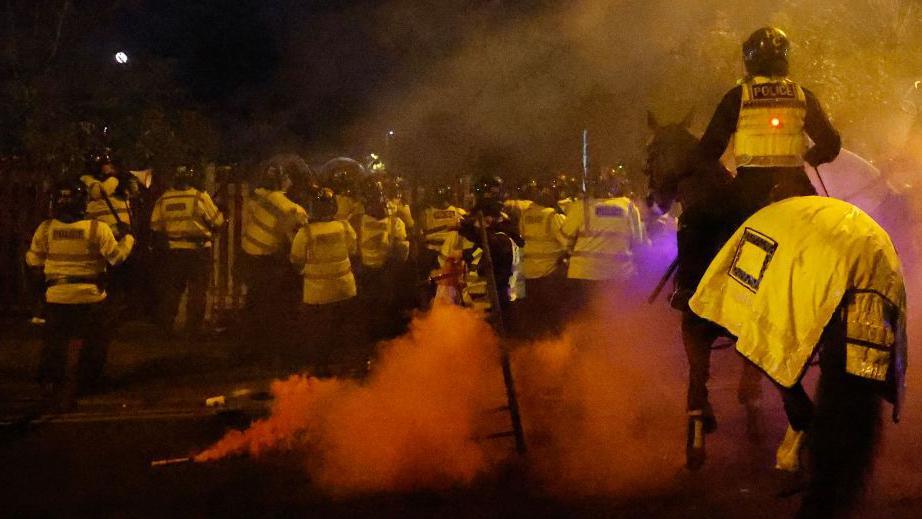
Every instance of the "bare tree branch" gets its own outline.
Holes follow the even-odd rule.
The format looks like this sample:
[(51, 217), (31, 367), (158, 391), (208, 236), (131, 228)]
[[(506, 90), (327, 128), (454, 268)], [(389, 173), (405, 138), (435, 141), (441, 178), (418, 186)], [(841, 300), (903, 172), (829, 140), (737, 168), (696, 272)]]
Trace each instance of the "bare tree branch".
[(63, 25), (71, 5), (71, 0), (63, 0), (62, 6), (59, 12), (56, 27), (55, 36), (52, 42), (52, 46), (45, 67), (45, 71), (47, 72), (58, 52), (62, 35)]

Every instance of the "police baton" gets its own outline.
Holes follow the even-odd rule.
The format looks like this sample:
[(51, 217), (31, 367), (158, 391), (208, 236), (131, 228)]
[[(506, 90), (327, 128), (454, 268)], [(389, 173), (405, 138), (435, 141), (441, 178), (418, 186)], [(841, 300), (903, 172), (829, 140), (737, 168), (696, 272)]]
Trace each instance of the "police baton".
[(662, 291), (668, 281), (676, 271), (679, 261), (678, 255), (671, 263), (653, 291), (647, 300), (648, 304), (652, 304)]
[(817, 166), (813, 166), (813, 168), (824, 192), (824, 196), (829, 197), (830, 197), (828, 190), (818, 169), (818, 164)]

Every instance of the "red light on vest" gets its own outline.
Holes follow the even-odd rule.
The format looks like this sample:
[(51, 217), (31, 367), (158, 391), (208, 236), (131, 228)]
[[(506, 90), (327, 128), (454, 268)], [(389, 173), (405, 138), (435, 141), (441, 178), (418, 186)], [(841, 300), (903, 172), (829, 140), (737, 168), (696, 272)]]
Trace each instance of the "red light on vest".
[(774, 118), (771, 118), (770, 123), (773, 128), (777, 128), (781, 126), (781, 122), (780, 118), (776, 117), (772, 117)]

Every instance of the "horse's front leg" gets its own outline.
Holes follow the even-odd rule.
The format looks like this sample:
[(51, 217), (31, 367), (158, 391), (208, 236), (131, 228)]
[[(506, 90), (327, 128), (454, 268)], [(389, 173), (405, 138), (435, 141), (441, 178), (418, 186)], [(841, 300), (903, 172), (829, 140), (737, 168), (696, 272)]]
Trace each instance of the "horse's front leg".
[(709, 379), (711, 345), (720, 333), (720, 328), (686, 310), (682, 319), (682, 336), (689, 367), (689, 374), (687, 400), (688, 422), (686, 450), (686, 467), (691, 470), (697, 470), (703, 465), (705, 458), (705, 435), (714, 431), (717, 425), (708, 397), (707, 383)]

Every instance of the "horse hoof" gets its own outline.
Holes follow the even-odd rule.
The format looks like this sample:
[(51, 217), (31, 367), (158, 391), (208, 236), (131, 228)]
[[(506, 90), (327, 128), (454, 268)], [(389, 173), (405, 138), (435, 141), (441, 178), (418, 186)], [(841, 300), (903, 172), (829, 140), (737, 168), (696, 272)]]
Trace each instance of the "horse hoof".
[(697, 471), (703, 466), (705, 459), (705, 424), (706, 420), (704, 416), (700, 415), (689, 416), (687, 433), (686, 454), (686, 468), (693, 471)]

